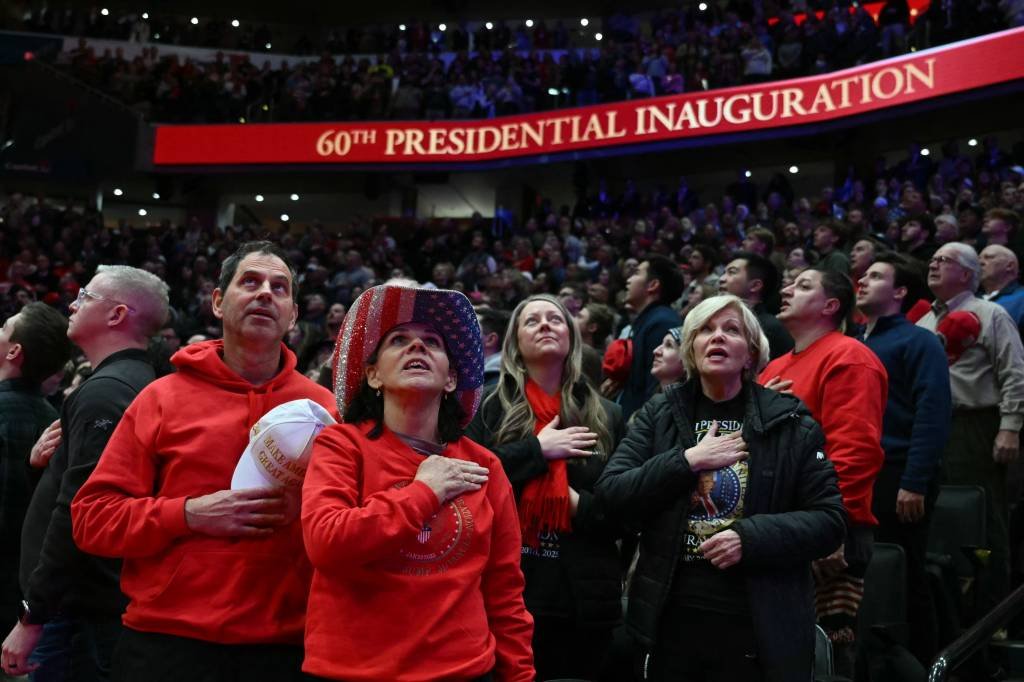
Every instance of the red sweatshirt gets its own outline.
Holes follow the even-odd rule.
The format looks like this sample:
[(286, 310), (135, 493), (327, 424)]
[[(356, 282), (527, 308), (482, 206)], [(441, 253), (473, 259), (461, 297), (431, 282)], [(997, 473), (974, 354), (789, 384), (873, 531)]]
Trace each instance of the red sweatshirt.
[(835, 467), (843, 500), (853, 525), (878, 525), (871, 511), (873, 485), (884, 459), (881, 438), (883, 415), (887, 398), (887, 372), (875, 354), (863, 344), (838, 332), (830, 332), (799, 353), (790, 352), (770, 362), (760, 375), (759, 380), (762, 384), (777, 376), (793, 381), (792, 390), (807, 406), (825, 434), (827, 455)]
[(337, 424), (324, 430), (317, 439), (303, 489), (302, 522), (305, 544), (314, 569), (307, 616), (304, 671), (319, 676), (351, 682), (373, 681), (406, 682), (467, 680), (493, 671), (501, 682), (532, 682), (534, 675), (531, 644), (533, 623), (522, 599), (524, 580), (520, 568), (521, 538), (512, 489), (496, 456), (464, 436), (448, 446), (443, 455), (476, 462), (489, 470), (489, 480), (480, 491), (460, 496), (442, 505), (427, 484), (412, 480), (424, 458), (387, 429), (376, 441), (365, 437), (372, 425)]
[(93, 474), (77, 494), (72, 505), (74, 541), (85, 551), (102, 556), (124, 558), (120, 587), (130, 601), (122, 621), (129, 628), (222, 643), (274, 643), (301, 644), (307, 593), (312, 570), (303, 550), (300, 522), (296, 521), (265, 538), (251, 539), (214, 537), (191, 532), (185, 523), (185, 500), (230, 488), (233, 471), (248, 442), (248, 429), (272, 407), (299, 398), (311, 398), (337, 416), (333, 394), (295, 371), (295, 355), (282, 344), (283, 370), (269, 382), (256, 388), (225, 365), (221, 357), (221, 340), (187, 346), (171, 358), (179, 371), (152, 383), (138, 395), (115, 430)]

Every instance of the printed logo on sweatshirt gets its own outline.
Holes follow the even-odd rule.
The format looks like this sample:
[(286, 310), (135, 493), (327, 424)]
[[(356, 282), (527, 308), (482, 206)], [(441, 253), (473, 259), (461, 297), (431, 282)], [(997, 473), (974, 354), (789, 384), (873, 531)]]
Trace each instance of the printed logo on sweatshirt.
[(93, 428), (104, 430), (109, 430), (113, 424), (113, 420), (104, 418), (100, 418), (95, 420), (93, 424)]
[[(411, 536), (407, 542), (399, 549), (400, 558), (394, 568), (400, 572), (409, 575), (430, 575), (444, 573), (464, 557), (470, 546), (475, 528), (474, 516), (461, 495), (443, 505), (440, 510), (423, 524), (416, 534)], [(394, 487), (405, 487), (409, 482), (403, 482)]]

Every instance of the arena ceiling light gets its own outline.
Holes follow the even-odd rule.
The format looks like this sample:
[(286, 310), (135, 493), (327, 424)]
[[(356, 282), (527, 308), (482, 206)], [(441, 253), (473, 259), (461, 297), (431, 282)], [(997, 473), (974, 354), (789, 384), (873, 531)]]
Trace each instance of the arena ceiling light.
[(446, 24), (441, 22), (438, 26), (439, 31), (441, 32), (445, 32), (447, 28)]
[(263, 202), (265, 197), (261, 194), (256, 194), (254, 198), (256, 202)]
[(749, 179), (750, 178), (752, 177), (752, 172), (749, 170), (745, 170), (744, 173), (744, 177)]
[(152, 194), (152, 198), (155, 200), (159, 200), (161, 197), (161, 195), (157, 192), (153, 192)]
[(970, 138), (967, 143), (969, 147), (976, 147), (978, 144), (978, 140), (975, 138)]
[(525, 22), (525, 26), (528, 28), (532, 28), (534, 25), (534, 21), (531, 19), (527, 19)]
[(595, 35), (595, 40), (599, 42), (603, 39), (603, 34), (599, 32), (598, 31)]
[(265, 45), (265, 49), (268, 50), (272, 49), (272, 43), (268, 42)]
[(407, 26), (403, 23), (404, 24), (399, 24), (398, 29), (399, 27), (399, 31), (406, 31)]
[(198, 25), (199, 21), (198, 17), (193, 16), (190, 20), (191, 25)]
[(589, 25), (589, 21), (590, 20), (585, 17), (580, 19), (580, 24), (582, 27), (586, 27)]
[(287, 222), (290, 220), (290, 216), (288, 214), (284, 213), (280, 215), (280, 220), (283, 222)]
[(300, 197), (297, 193), (292, 193), (289, 198), (293, 201), (298, 201)]
[(237, 19), (233, 19), (231, 22), (231, 26), (235, 28), (241, 27), (240, 26), (240, 21)]
[(100, 10), (100, 14), (103, 16), (107, 16), (109, 15), (109, 11), (107, 8), (103, 8)]
[(489, 21), (485, 23), (485, 28), (488, 30), (492, 30), (494, 26), (492, 22)]
[(123, 191), (119, 188), (114, 188), (112, 193), (114, 194), (112, 195), (119, 197), (123, 195)]
[(702, 12), (707, 11), (708, 7), (707, 3), (703, 2), (702, 2), (698, 4), (698, 9)]
[(925, 147), (923, 148), (922, 148), (920, 152), (922, 156), (929, 156), (930, 152), (929, 148)]
[(148, 12), (143, 12), (141, 16), (141, 17), (143, 20), (147, 20), (149, 19), (149, 15)]
[(794, 165), (791, 165), (788, 170), (792, 174), (796, 174), (800, 171), (799, 170), (798, 166)]
[(138, 215), (143, 217), (147, 215), (147, 210), (143, 208), (139, 208), (141, 209), (138, 209)]
[(548, 94), (552, 96), (558, 96), (560, 91), (556, 88), (553, 87), (548, 89)]

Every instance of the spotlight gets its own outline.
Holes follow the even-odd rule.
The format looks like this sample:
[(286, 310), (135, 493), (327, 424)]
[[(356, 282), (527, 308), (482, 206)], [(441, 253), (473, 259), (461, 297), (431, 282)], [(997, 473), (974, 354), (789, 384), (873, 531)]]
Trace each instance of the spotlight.
[(798, 166), (794, 165), (791, 165), (788, 170), (792, 174), (796, 174), (800, 171), (799, 170)]
[(143, 12), (141, 16), (141, 17), (143, 20), (147, 20), (149, 19), (149, 15), (148, 12)]
[(196, 17), (192, 17), (189, 22), (193, 25), (198, 25), (199, 21), (200, 20)]
[(399, 28), (400, 31), (406, 31), (406, 26), (403, 22), (403, 24), (399, 24), (398, 28)]
[(585, 18), (581, 18), (580, 23), (582, 27), (586, 27), (590, 24), (588, 19), (584, 17)]
[(239, 117), (239, 123), (243, 123), (242, 124), (246, 123), (246, 119), (243, 115), (243, 117)]
[(293, 201), (298, 201), (300, 197), (299, 196), (297, 193), (293, 193), (290, 195), (290, 199)]
[(595, 40), (599, 42), (603, 39), (603, 34), (599, 32), (595, 34)]
[(702, 2), (698, 4), (698, 9), (702, 12), (707, 11), (708, 7), (707, 3), (703, 2)]
[(272, 49), (272, 44), (269, 42), (268, 41), (265, 45), (265, 49), (268, 50)]
[(970, 138), (967, 143), (969, 147), (975, 147), (979, 144), (976, 138)]
[(100, 14), (103, 16), (107, 16), (109, 15), (109, 11), (107, 8), (103, 8), (100, 10)]
[(485, 23), (485, 28), (488, 30), (492, 30), (493, 28), (493, 23), (489, 21)]
[(152, 194), (152, 198), (155, 200), (159, 200), (161, 197), (161, 195), (157, 192), (153, 192)]
[(123, 191), (119, 188), (115, 188), (113, 191), (114, 196), (115, 196), (119, 197), (123, 195)]
[(922, 156), (929, 156), (931, 151), (927, 148), (922, 148), (920, 152)]
[(154, 37), (154, 40), (159, 40), (161, 36), (160, 37), (160, 33), (155, 33), (153, 37)]
[(256, 194), (254, 198), (256, 202), (263, 202), (265, 197), (261, 194)]
[(138, 215), (143, 217), (147, 215), (147, 213), (146, 209), (141, 208), (139, 209), (138, 210)]
[(750, 170), (746, 170), (745, 172), (744, 170), (744, 177), (749, 179), (750, 178), (752, 177), (752, 173)]
[(280, 219), (282, 222), (286, 222), (290, 220), (290, 218), (288, 214), (282, 214), (280, 215)]
[(241, 27), (240, 26), (240, 21), (237, 19), (233, 19), (231, 22), (231, 26), (235, 28)]
[(446, 24), (442, 23), (440, 24), (439, 24), (438, 28), (440, 32), (445, 32), (447, 28)]
[(548, 94), (552, 96), (558, 96), (560, 91), (556, 88), (553, 88), (553, 87), (548, 89)]
[(532, 28), (534, 25), (534, 21), (531, 19), (527, 19), (525, 22), (525, 26), (528, 28)]

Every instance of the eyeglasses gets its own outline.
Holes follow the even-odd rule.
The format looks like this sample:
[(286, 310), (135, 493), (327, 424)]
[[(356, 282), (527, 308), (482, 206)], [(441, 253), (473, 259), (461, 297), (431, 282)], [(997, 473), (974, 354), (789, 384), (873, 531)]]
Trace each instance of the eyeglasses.
[(963, 267), (961, 263), (956, 259), (952, 257), (943, 255), (938, 255), (932, 257), (929, 262), (934, 263), (939, 265), (950, 264), (954, 264)]
[(78, 294), (74, 303), (77, 307), (81, 307), (86, 298), (102, 301), (104, 300), (125, 306), (130, 313), (138, 312), (133, 307), (125, 303), (96, 293), (88, 290), (84, 287), (80, 287)]

